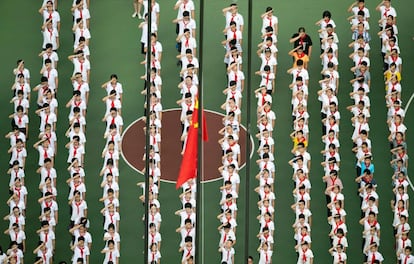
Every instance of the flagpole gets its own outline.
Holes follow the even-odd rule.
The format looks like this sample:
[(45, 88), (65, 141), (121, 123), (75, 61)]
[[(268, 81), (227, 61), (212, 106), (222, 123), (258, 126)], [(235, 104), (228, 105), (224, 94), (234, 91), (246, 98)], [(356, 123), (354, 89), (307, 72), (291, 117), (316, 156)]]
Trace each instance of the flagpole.
[(146, 129), (145, 152), (145, 181), (144, 216), (144, 264), (149, 262), (148, 258), (149, 240), (149, 214), (148, 216), (149, 208), (149, 164), (150, 136), (149, 129), (150, 123), (150, 103), (151, 105), (150, 96), (150, 90), (151, 82), (150, 84), (151, 76), (151, 49), (149, 48), (151, 44), (151, 36), (152, 10), (152, 6), (149, 2), (148, 6), (147, 27), (147, 38), (146, 61), (146, 79), (145, 83), (146, 93)]
[(247, 65), (247, 86), (246, 103), (247, 107), (246, 112), (247, 116), (246, 121), (246, 147), (245, 151), (246, 169), (246, 175), (245, 180), (246, 184), (245, 195), (245, 220), (244, 239), (245, 240), (244, 247), (244, 263), (246, 263), (249, 255), (249, 248), (250, 214), (250, 165), (251, 133), (251, 93), (252, 93), (251, 89), (252, 69), (251, 71), (252, 61), (252, 7), (252, 0), (248, 0), (248, 32)]
[(204, 0), (200, 0), (200, 12), (199, 19), (200, 17), (199, 42), (198, 56), (199, 64), (199, 69), (198, 76), (199, 80), (198, 93), (198, 124), (199, 122), (197, 141), (198, 146), (197, 169), (196, 185), (197, 189), (196, 200), (196, 227), (195, 246), (195, 264), (199, 264), (203, 263), (202, 252), (203, 252), (202, 248), (202, 229), (203, 225), (202, 223), (203, 219), (202, 215), (203, 209), (202, 197), (203, 197), (202, 193), (203, 189), (201, 185), (201, 178), (203, 175), (203, 144), (202, 140), (203, 126), (203, 111), (204, 107), (203, 98), (203, 70), (204, 66), (203, 61), (203, 42), (204, 20)]

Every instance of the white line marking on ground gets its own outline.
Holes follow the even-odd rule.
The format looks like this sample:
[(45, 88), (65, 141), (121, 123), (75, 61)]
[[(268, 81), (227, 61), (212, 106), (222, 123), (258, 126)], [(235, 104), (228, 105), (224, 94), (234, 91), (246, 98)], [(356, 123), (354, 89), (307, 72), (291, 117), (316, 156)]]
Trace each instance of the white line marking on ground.
[[(406, 105), (405, 110), (406, 115), (408, 112), (409, 107), (411, 103), (414, 98), (414, 92), (413, 92), (409, 100)], [(414, 192), (414, 186), (411, 181), (408, 175), (406, 177), (413, 192)]]
[(414, 92), (413, 92), (408, 102), (407, 103), (406, 107), (405, 108), (405, 112), (408, 112), (408, 109), (411, 103), (414, 98)]

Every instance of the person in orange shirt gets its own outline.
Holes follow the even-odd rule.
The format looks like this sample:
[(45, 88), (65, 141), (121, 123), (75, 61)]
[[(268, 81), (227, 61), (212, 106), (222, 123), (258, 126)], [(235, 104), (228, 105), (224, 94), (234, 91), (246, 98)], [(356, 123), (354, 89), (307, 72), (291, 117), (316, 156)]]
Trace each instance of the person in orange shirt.
[(304, 52), (303, 47), (301, 44), (290, 51), (289, 52), (288, 54), (293, 57), (294, 60), (293, 67), (297, 67), (296, 63), (297, 61), (297, 60), (301, 59), (304, 63), (303, 65), (306, 70), (308, 65), (309, 60), (309, 56)]

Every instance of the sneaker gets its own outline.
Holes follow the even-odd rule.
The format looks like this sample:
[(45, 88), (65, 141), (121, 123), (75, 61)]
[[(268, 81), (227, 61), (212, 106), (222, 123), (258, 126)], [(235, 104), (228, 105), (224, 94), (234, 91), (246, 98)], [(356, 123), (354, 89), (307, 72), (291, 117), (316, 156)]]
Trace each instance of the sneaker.
[(137, 12), (135, 12), (132, 14), (132, 18), (138, 17), (136, 16), (138, 15)]
[(137, 14), (139, 19), (143, 19), (143, 18), (141, 14)]

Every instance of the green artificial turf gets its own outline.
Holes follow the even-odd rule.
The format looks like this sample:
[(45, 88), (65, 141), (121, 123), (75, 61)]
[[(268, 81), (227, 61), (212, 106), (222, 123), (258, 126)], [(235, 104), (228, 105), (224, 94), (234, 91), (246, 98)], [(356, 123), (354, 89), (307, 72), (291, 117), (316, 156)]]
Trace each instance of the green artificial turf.
[[(349, 247), (348, 252), (348, 263), (362, 263), (359, 201), (354, 180), (354, 157), (350, 138), (353, 130), (350, 120), (351, 116), (344, 108), (352, 103), (347, 94), (352, 90), (348, 82), (353, 77), (349, 69), (352, 63), (347, 57), (351, 51), (347, 46), (351, 38), (346, 10), (351, 1), (278, 1), (261, 0), (253, 2), (253, 27), (252, 37), (253, 47), (251, 71), (256, 71), (261, 66), (254, 49), (260, 40), (261, 14), (267, 6), (272, 6), (279, 19), (278, 68), (273, 108), (277, 116), (274, 135), (277, 172), (275, 187), (276, 198), (275, 239), (273, 263), (294, 263), (296, 259), (291, 226), (294, 220), (294, 214), (289, 208), (293, 202), (291, 177), (292, 171), (287, 162), (291, 157), (290, 151), (292, 144), (289, 138), (291, 117), (290, 99), (291, 93), (288, 87), (292, 77), (285, 73), (291, 65), (291, 59), (286, 53), (292, 48), (288, 40), (299, 26), (305, 26), (314, 41), (314, 52), (310, 63), (309, 108), (311, 133), (309, 151), (312, 156), (312, 169), (311, 173), (313, 222), (312, 231), (312, 246), (315, 256), (315, 263), (327, 263), (332, 260), (327, 251), (330, 246), (328, 236), (331, 227), (327, 224), (321, 162), (322, 158), (319, 153), (323, 146), (320, 140), (321, 132), (317, 94), (321, 65), (317, 54), (319, 49), (316, 21), (320, 19), (323, 10), (330, 10), (337, 25), (337, 32), (340, 40), (339, 57), (340, 86), (339, 107), (341, 114), (341, 176), (345, 189)], [(99, 212), (103, 205), (98, 201), (102, 194), (99, 174), (102, 164), (101, 152), (105, 142), (102, 137), (105, 128), (101, 121), (105, 108), (100, 99), (106, 94), (99, 86), (108, 79), (111, 73), (117, 73), (124, 87), (123, 114), (125, 127), (143, 114), (143, 98), (140, 94), (143, 84), (139, 77), (145, 73), (141, 64), (139, 19), (131, 19), (132, 1), (99, 0), (91, 2), (91, 88), (87, 118), (87, 156), (85, 160), (88, 211), (93, 239), (93, 244), (90, 263), (99, 263), (104, 259), (100, 251), (103, 247), (102, 217)], [(0, 103), (2, 109), (0, 135), (5, 135), (10, 129), (8, 116), (12, 111), (12, 106), (8, 104), (11, 96), (10, 88), (14, 79), (12, 71), (18, 58), (23, 58), (31, 72), (32, 87), (38, 83), (41, 60), (36, 56), (40, 51), (42, 39), (40, 32), (41, 18), (37, 11), (42, 1), (4, 0), (0, 4), (2, 62), (0, 66), (0, 84), (2, 88)], [(388, 202), (392, 199), (387, 136), (386, 115), (379, 41), (376, 37), (378, 14), (375, 10), (377, 2), (366, 2), (371, 12), (371, 73), (373, 77), (370, 96), (371, 102), (370, 137), (372, 141), (378, 191), (380, 195), (381, 251), (388, 263), (392, 263), (394, 256), (392, 229), (392, 213)], [(69, 212), (65, 182), (68, 176), (64, 133), (67, 128), (67, 110), (64, 106), (71, 96), (72, 87), (69, 79), (72, 72), (72, 65), (66, 58), (72, 51), (73, 40), (71, 31), (72, 17), (69, 10), (72, 1), (60, 1), (59, 10), (62, 20), (59, 71), (59, 90), (58, 153), (55, 166), (58, 172), (58, 185), (59, 221), (56, 231), (56, 244), (55, 261), (70, 260), (71, 252), (69, 248), (70, 236), (67, 230), (69, 222)], [(198, 41), (204, 44), (203, 58), (204, 96), (205, 108), (218, 111), (225, 98), (220, 91), (225, 88), (226, 79), (223, 61), (224, 50), (220, 43), (223, 37), (224, 18), (220, 12), (230, 1), (208, 0), (205, 4), (204, 36), (199, 36)], [(141, 193), (134, 183), (144, 179), (121, 160), (120, 164), (121, 242), (121, 263), (143, 263), (143, 207), (137, 198)], [(175, 26), (171, 22), (177, 14), (173, 9), (174, 2), (159, 1), (161, 8), (159, 35), (164, 48), (162, 67), (163, 89), (163, 105), (165, 109), (176, 107), (175, 102), (180, 96), (176, 88), (179, 80), (175, 56)], [(34, 258), (32, 252), (38, 240), (35, 230), (40, 227), (36, 220), (40, 213), (37, 169), (37, 152), (32, 147), (38, 132), (38, 119), (34, 114), (35, 101), (33, 95), (30, 113), (30, 138), (27, 144), (29, 155), (26, 167), (26, 184), (29, 191), (26, 227), (27, 244), (26, 263), (31, 263)], [(163, 221), (161, 232), (163, 238), (161, 254), (163, 263), (179, 263), (181, 256), (178, 252), (180, 237), (175, 231), (180, 219), (172, 213), (181, 207), (175, 185), (162, 183), (160, 198)], [(217, 251), (219, 236), (217, 231), (220, 193), (218, 189), (221, 181), (204, 184), (203, 238), (202, 263), (219, 263), (221, 257)], [(398, 13), (399, 40), (404, 62), (402, 99), (406, 103), (411, 95), (414, 82), (410, 75), (414, 66), (412, 44), (410, 4), (396, 1), (394, 5)], [(244, 263), (244, 203), (243, 194), (246, 190), (244, 182), (246, 175), (250, 175), (252, 184), (257, 185), (254, 176), (258, 171), (254, 162), (258, 156), (254, 155), (250, 172), (240, 171), (242, 181), (238, 203), (239, 210), (236, 252), (236, 263)], [(3, 172), (0, 182), (3, 189), (0, 193), (0, 215), (8, 214), (8, 208), (5, 202), (8, 198), (7, 186), (9, 179), (6, 173), (9, 157), (7, 153), (9, 142), (5, 139), (0, 141)], [(249, 241), (249, 254), (258, 259), (256, 235), (260, 229), (256, 219), (256, 196), (251, 185)], [(240, 11), (244, 16), (247, 30), (247, 0), (238, 2)], [(245, 73), (247, 69), (247, 31), (245, 31), (243, 66)], [(255, 90), (261, 80), (256, 76), (252, 76), (250, 89)], [(0, 235), (0, 245), (6, 248), (9, 240), (7, 236)], [(252, 103), (252, 120), (255, 120), (255, 99)], [(414, 121), (407, 117), (405, 123), (409, 129)], [(6, 230), (8, 222), (0, 222), (0, 230)], [(196, 13), (200, 14), (199, 1), (196, 1)], [(409, 117), (414, 113), (411, 107), (407, 113)], [(408, 133), (409, 147), (413, 140)], [(251, 133), (257, 133), (253, 123)], [(163, 134), (163, 140), (169, 137)], [(247, 108), (244, 102), (243, 111)]]

